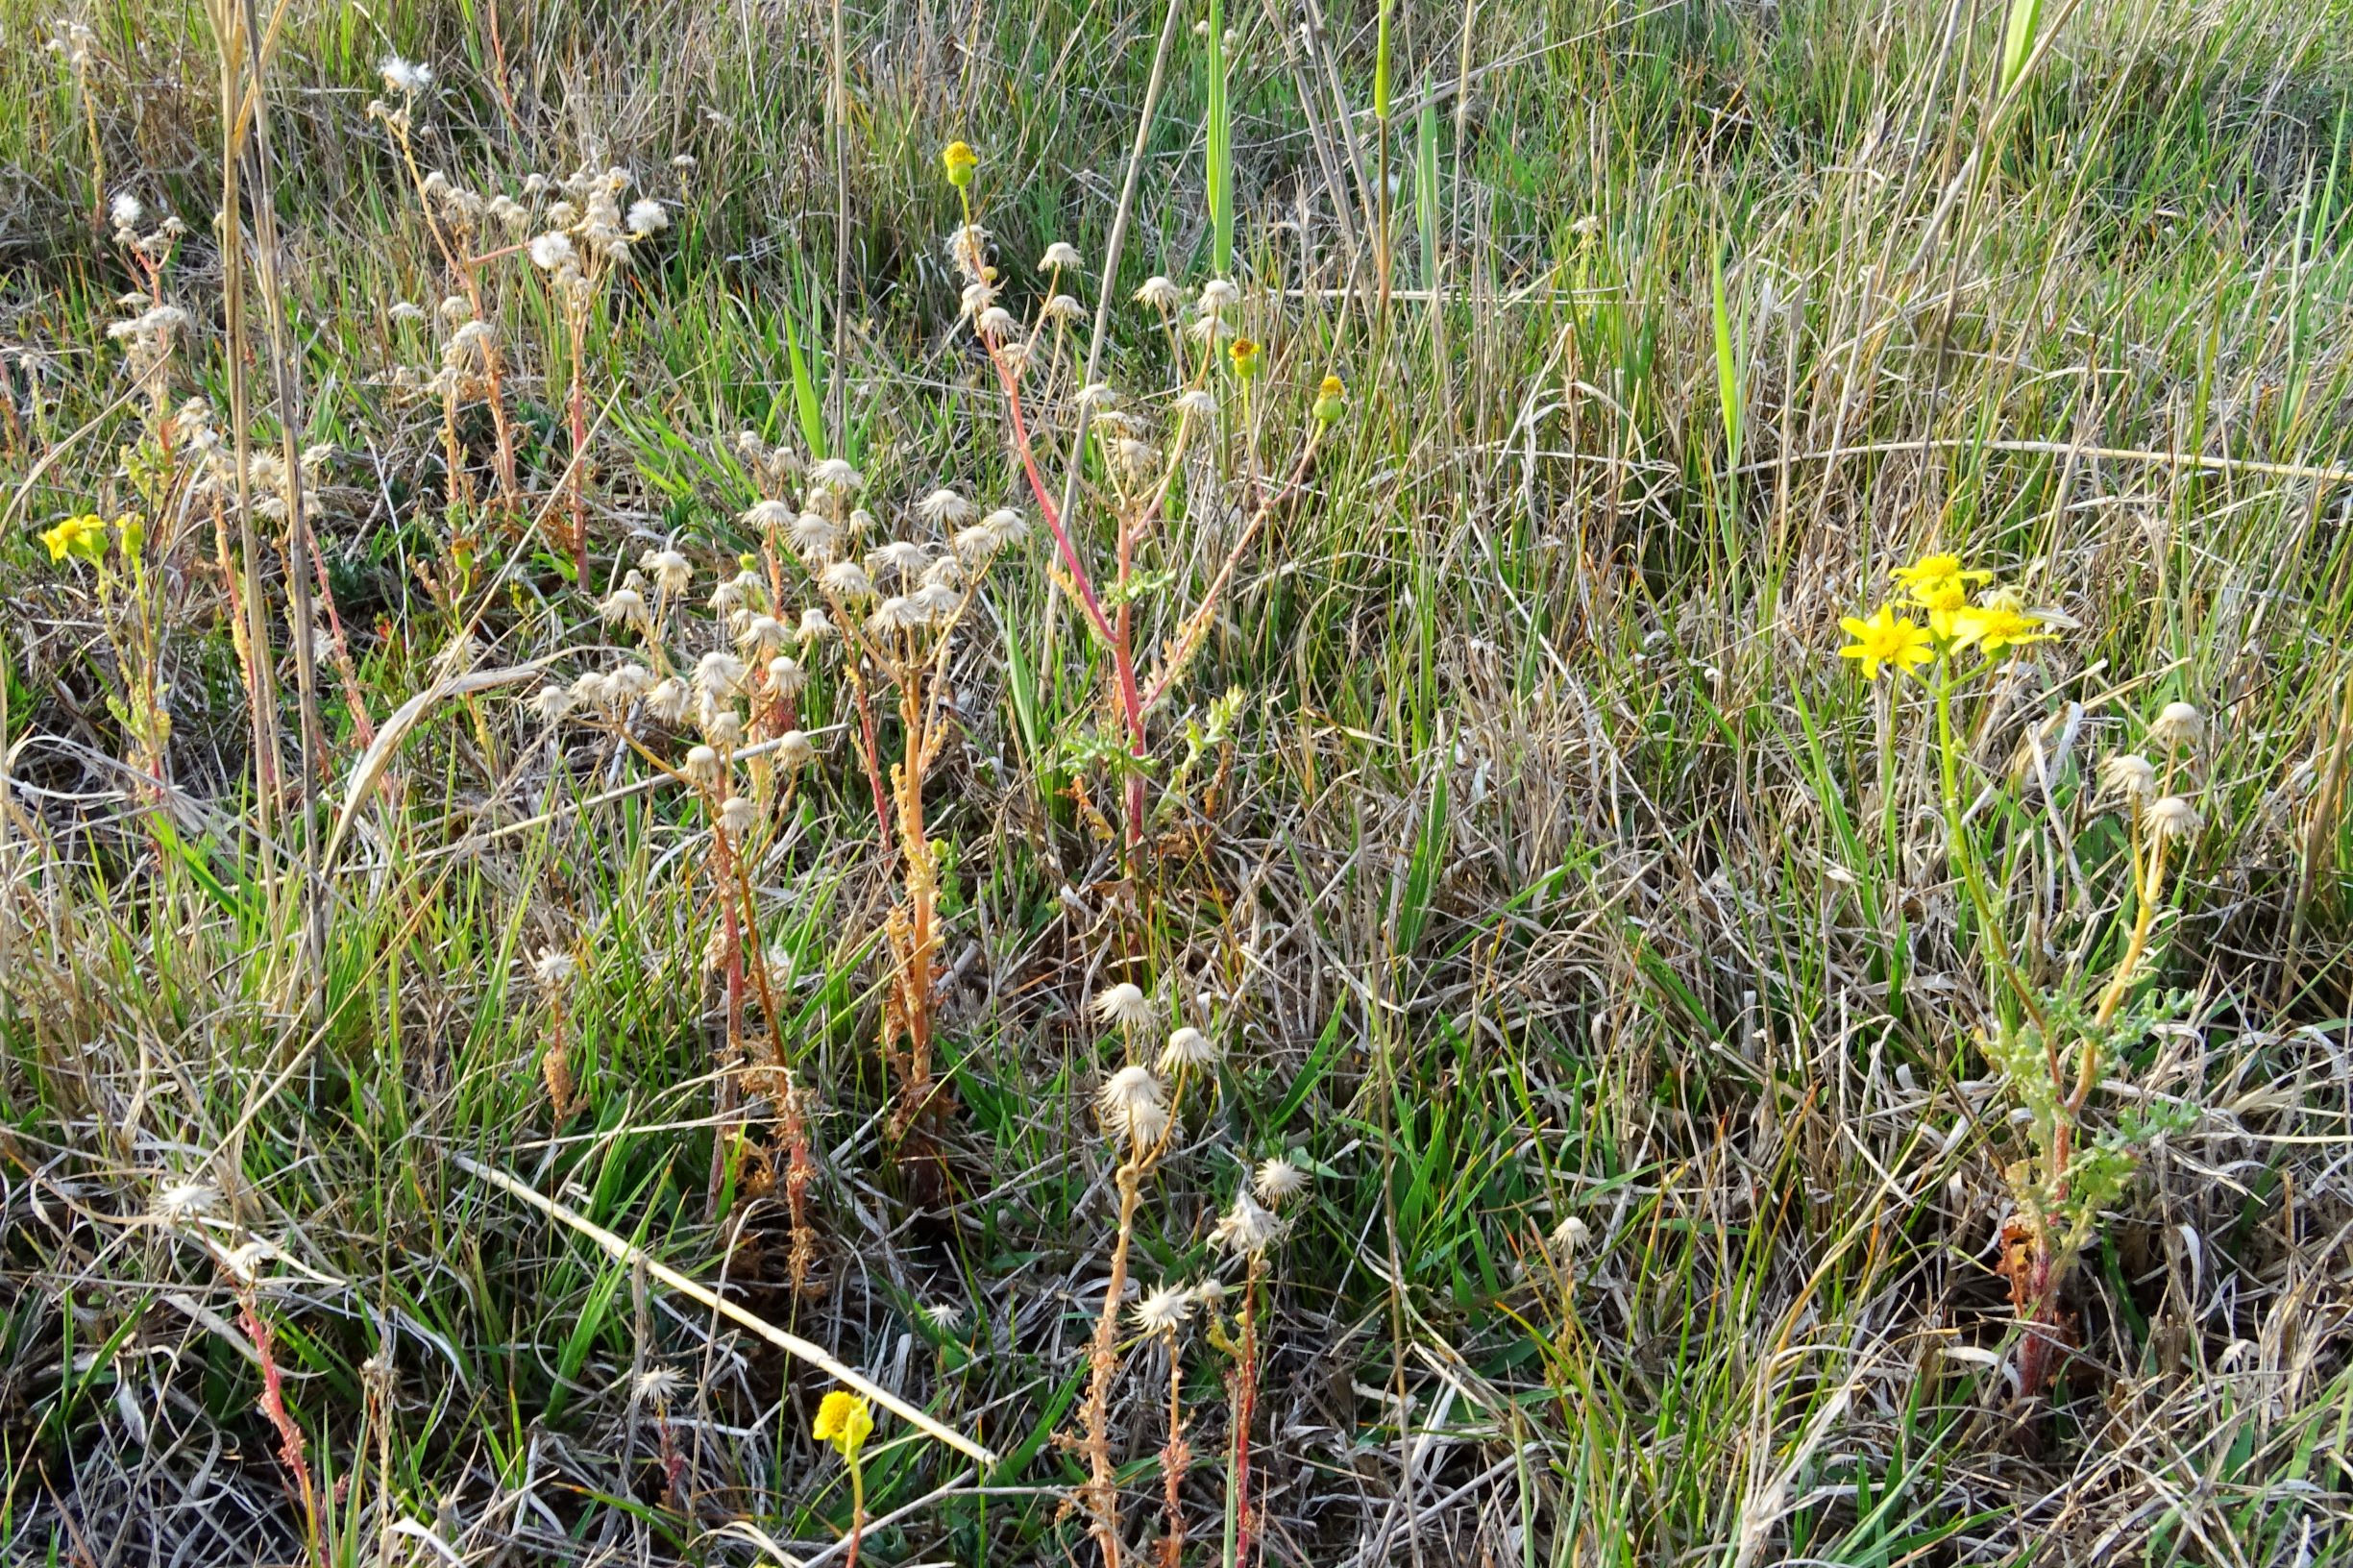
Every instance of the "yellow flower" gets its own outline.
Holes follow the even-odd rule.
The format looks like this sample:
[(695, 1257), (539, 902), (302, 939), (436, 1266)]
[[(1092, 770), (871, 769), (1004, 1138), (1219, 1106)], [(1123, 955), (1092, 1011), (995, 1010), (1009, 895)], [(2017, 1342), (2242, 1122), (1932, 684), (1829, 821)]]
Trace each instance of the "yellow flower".
[(1261, 345), (1246, 337), (1237, 336), (1229, 345), (1228, 352), (1233, 370), (1238, 377), (1247, 380), (1257, 373), (1262, 353)]
[(1855, 641), (1841, 649), (1841, 657), (1860, 660), (1866, 679), (1876, 680), (1883, 665), (1906, 672), (1932, 657), (1928, 631), (1909, 619), (1895, 616), (1892, 606), (1883, 606), (1868, 620), (1851, 617), (1842, 618), (1840, 627)]
[(977, 155), (968, 142), (957, 140), (950, 143), (943, 152), (942, 157), (949, 184), (959, 188), (968, 187), (971, 182), (978, 160)]
[(107, 530), (105, 521), (94, 512), (67, 518), (40, 535), (54, 561), (62, 561), (69, 555), (75, 555), (95, 563), (100, 559), (106, 550)]
[(1336, 375), (1327, 375), (1322, 380), (1311, 412), (1320, 424), (1329, 425), (1338, 420), (1345, 409), (1345, 385)]
[(864, 1398), (840, 1389), (825, 1394), (813, 1424), (812, 1434), (817, 1440), (832, 1443), (846, 1460), (855, 1457), (874, 1426), (869, 1402)]
[(1910, 602), (1931, 611), (1957, 609), (1966, 603), (1970, 583), (1990, 581), (1991, 572), (1967, 569), (1958, 554), (1933, 553), (1922, 556), (1910, 566), (1898, 569), (1894, 575), (1909, 591)]
[(1937, 631), (1951, 640), (1956, 649), (1976, 646), (1990, 656), (2007, 648), (2047, 640), (2051, 634), (2039, 630), (2040, 620), (2006, 603), (1990, 603), (1984, 606), (1965, 607), (1951, 612)]

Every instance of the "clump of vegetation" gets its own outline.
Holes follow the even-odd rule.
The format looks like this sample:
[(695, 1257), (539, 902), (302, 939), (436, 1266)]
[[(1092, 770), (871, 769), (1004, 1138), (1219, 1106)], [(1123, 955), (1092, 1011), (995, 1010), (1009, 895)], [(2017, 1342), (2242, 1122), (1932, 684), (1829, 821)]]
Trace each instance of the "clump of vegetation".
[(2341, 29), (2246, 8), (1537, 8), (1317, 13), (835, 11), (812, 31), (694, 12), (207, 4), (45, 16), (0, 74), (0, 1542), (41, 1560), (1218, 1563), (2314, 1559), (2346, 1526), (2341, 1119), (2353, 964), (2353, 596)]

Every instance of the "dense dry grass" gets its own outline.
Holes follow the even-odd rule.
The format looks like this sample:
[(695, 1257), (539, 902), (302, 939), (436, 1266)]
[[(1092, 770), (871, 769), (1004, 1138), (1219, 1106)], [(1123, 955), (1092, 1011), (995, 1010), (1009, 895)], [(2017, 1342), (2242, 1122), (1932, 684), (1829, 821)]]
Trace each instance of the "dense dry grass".
[[(1191, 1445), (1174, 1492), (1189, 1563), (2305, 1562), (2343, 1557), (2353, 1510), (2353, 281), (2344, 110), (2353, 8), (2049, 0), (2005, 93), (2010, 7), (1398, 7), (1387, 126), (1371, 114), (1380, 12), (1226, 7), (1239, 330), (1267, 348), (1252, 412), (1178, 464), (1165, 519), (1140, 525), (1137, 662), (1166, 655), (1196, 604), (1213, 620), (1149, 728), (1149, 832), (1129, 831), (1115, 658), (1092, 637), (944, 237), (962, 220), (941, 149), (979, 150), (972, 187), (1024, 320), (1045, 285), (1031, 262), (1058, 239), (1083, 305), (1023, 403), (1047, 495), (1060, 496), (1080, 370), (1164, 13), (925, 5), (633, 7), (293, 0), (271, 37), (267, 161), (233, 249), (221, 208), (223, 126), (214, 7), (0, 1), (0, 1537), (11, 1561), (841, 1562), (850, 1493), (811, 1421), (833, 1384), (666, 1280), (814, 1342), (997, 1457), (985, 1466), (886, 1411), (863, 1455), (863, 1560), (1094, 1562), (1111, 1497), (1127, 1559), (1154, 1560), (1169, 1439), (1170, 1357)], [(702, 603), (762, 541), (739, 434), (863, 469), (889, 531), (942, 483), (1028, 515), (925, 687), (943, 715), (919, 833), (878, 832), (859, 692), (839, 646), (808, 649), (806, 770), (764, 774), (757, 828), (714, 830), (723, 793), (674, 778), (693, 725), (551, 723), (533, 694), (656, 646), (686, 667), (715, 645)], [(2073, 1352), (2047, 1386), (1998, 1268), (2026, 1116), (1985, 1047), (2019, 1019), (1988, 943), (2005, 929), (2035, 989), (2103, 976), (2130, 945), (2126, 844), (2102, 761), (2149, 744), (2167, 703), (2188, 701), (2207, 733), (2185, 757), (2201, 827), (2084, 1113), (2086, 1139), (2159, 1115), (2051, 1312)], [(669, 216), (569, 321), (559, 288), (521, 255), (481, 264), (503, 356), (440, 395), (460, 282), (380, 117), (386, 55), (430, 62), (417, 161), (487, 197), (534, 175), (627, 168)], [(1957, 550), (2054, 612), (2050, 641), (1974, 693), (1954, 744), (1998, 919), (1957, 865), (1917, 687), (1866, 683), (1836, 656), (1893, 570), (1930, 546)], [(1135, 289), (1215, 273), (1207, 42), (1181, 16), (1163, 93), (1144, 124), (1100, 379), (1169, 440), (1184, 353)], [(320, 446), (297, 504), (205, 494), (135, 451), (154, 410), (198, 399), (255, 452)], [(1107, 1140), (1090, 1102), (1177, 1023), (1221, 1045), (1164, 1146)], [(1287, 1155), (1313, 1175), (1260, 1263), (1213, 1237), (1246, 1165)], [(1227, 1282), (1216, 1335), (1121, 1317), (1097, 1403), (1106, 1283)], [(138, 583), (52, 560), (38, 535), (74, 513), (156, 512)], [(649, 550), (688, 557), (694, 587), (651, 639), (599, 617)], [(149, 295), (185, 310), (159, 404), (109, 325)], [(159, 282), (109, 233), (122, 190), (186, 223)], [(934, 857), (938, 970), (918, 1000), (892, 922)], [(1107, 584), (1120, 511), (1099, 458), (1080, 484), (1074, 546)], [(1264, 510), (1337, 374), (1348, 409)], [(1106, 1028), (1092, 1000), (1121, 980), (1154, 1022)], [(495, 1178), (616, 1234), (632, 1260)], [(838, 14), (847, 132), (827, 116)]]

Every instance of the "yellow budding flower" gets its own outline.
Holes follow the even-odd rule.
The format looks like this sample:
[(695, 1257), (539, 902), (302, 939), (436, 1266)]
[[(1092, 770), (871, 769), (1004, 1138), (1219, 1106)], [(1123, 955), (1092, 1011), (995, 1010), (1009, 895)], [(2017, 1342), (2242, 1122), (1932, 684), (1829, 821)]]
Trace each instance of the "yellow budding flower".
[(875, 1425), (867, 1399), (837, 1388), (826, 1394), (821, 1403), (811, 1433), (817, 1440), (831, 1443), (846, 1459), (854, 1458)]
[(80, 557), (95, 564), (103, 555), (107, 545), (107, 529), (105, 522), (98, 514), (90, 513), (67, 518), (40, 535), (54, 561), (62, 561), (70, 555)]
[(1318, 423), (1328, 426), (1337, 421), (1345, 409), (1345, 385), (1336, 375), (1327, 375), (1320, 384), (1317, 397), (1312, 406), (1312, 415)]
[(1841, 618), (1840, 626), (1854, 641), (1840, 649), (1841, 657), (1859, 660), (1866, 679), (1877, 680), (1883, 666), (1891, 666), (1905, 673), (1932, 657), (1930, 637), (1927, 629), (1907, 618), (1896, 616), (1892, 606), (1882, 606), (1868, 620), (1851, 617)]
[(1228, 353), (1234, 374), (1246, 380), (1253, 377), (1260, 367), (1262, 355), (1262, 347), (1250, 338), (1238, 336), (1229, 344)]
[(962, 140), (952, 141), (943, 152), (942, 159), (949, 184), (960, 189), (969, 186), (978, 162), (978, 156), (968, 143)]
[(1923, 556), (1909, 566), (1898, 569), (1894, 576), (1908, 591), (1910, 603), (1931, 611), (1958, 609), (1967, 603), (1970, 584), (1991, 581), (1991, 572), (1967, 569), (1958, 554), (1933, 553)]

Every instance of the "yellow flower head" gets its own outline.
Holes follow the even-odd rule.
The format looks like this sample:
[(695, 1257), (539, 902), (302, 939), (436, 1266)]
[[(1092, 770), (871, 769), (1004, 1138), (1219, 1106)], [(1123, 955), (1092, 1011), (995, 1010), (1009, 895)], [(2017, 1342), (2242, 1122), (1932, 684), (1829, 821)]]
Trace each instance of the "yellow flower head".
[(969, 186), (978, 162), (977, 155), (968, 142), (961, 140), (952, 141), (943, 152), (942, 158), (949, 183), (960, 189)]
[(840, 1388), (826, 1394), (821, 1404), (811, 1431), (817, 1440), (831, 1443), (846, 1459), (854, 1458), (874, 1427), (869, 1401)]
[(1238, 336), (1229, 343), (1228, 353), (1233, 370), (1237, 376), (1246, 380), (1255, 375), (1260, 365), (1262, 353), (1262, 346), (1250, 338)]
[(1905, 673), (1932, 657), (1929, 631), (1907, 618), (1896, 616), (1892, 606), (1882, 606), (1868, 620), (1851, 617), (1841, 619), (1840, 627), (1854, 641), (1840, 649), (1841, 657), (1860, 660), (1866, 679), (1876, 680), (1884, 665)]
[(1990, 572), (1967, 569), (1958, 554), (1934, 553), (1922, 556), (1910, 566), (1898, 569), (1894, 576), (1909, 590), (1910, 602), (1930, 611), (1958, 609), (1968, 601), (1969, 584), (1989, 581), (1992, 576)]
[(1313, 417), (1320, 423), (1329, 425), (1336, 421), (1345, 410), (1346, 390), (1343, 381), (1336, 375), (1327, 375), (1322, 380), (1312, 409)]
[(1984, 606), (1963, 607), (1943, 618), (1948, 624), (1938, 626), (1939, 634), (1949, 638), (1957, 649), (1975, 646), (1991, 656), (2008, 648), (2047, 640), (2051, 634), (2039, 629), (2039, 619), (2007, 603), (1990, 603)]
[(95, 563), (103, 556), (107, 543), (107, 526), (99, 514), (89, 513), (67, 518), (40, 535), (54, 561), (61, 561), (71, 554)]

